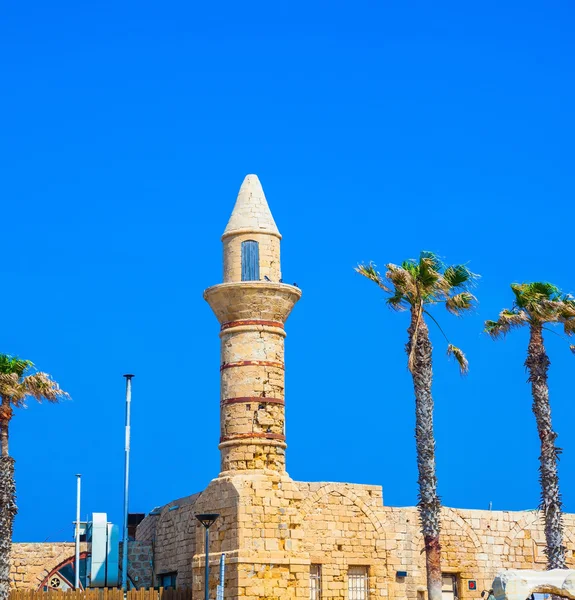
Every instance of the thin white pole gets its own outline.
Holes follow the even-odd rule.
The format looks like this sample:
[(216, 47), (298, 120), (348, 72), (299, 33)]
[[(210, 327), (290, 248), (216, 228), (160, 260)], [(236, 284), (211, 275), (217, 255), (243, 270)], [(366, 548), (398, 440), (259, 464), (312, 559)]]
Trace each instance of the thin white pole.
[(220, 559), (220, 572), (219, 576), (220, 582), (217, 591), (217, 600), (224, 600), (225, 578), (225, 553), (222, 553)]
[(128, 510), (129, 488), (129, 468), (130, 446), (130, 420), (131, 398), (131, 381), (134, 376), (133, 374), (125, 374), (126, 382), (126, 414), (125, 437), (125, 458), (124, 481), (124, 516), (123, 539), (122, 564), (122, 589), (128, 591)]
[(76, 474), (77, 480), (76, 516), (75, 543), (75, 589), (78, 590), (80, 586), (80, 511), (81, 489), (81, 474)]

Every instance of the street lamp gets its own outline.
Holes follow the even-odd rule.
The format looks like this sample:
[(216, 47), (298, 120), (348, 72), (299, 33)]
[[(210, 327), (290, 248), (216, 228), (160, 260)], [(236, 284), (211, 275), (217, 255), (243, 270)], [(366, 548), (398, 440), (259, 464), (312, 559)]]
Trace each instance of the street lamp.
[(219, 514), (213, 513), (195, 514), (196, 519), (204, 526), (205, 530), (205, 600), (209, 600), (209, 529), (211, 525), (213, 525), (219, 516)]

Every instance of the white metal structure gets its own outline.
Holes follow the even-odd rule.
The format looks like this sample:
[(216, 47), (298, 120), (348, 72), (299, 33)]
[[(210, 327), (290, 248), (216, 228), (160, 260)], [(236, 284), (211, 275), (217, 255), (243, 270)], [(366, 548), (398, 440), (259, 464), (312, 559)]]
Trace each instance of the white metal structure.
[(563, 569), (556, 569), (547, 571), (521, 570), (508, 570), (499, 572), (493, 581), (493, 595), (496, 600), (524, 600), (534, 594), (552, 594), (568, 599), (575, 600), (575, 570)]

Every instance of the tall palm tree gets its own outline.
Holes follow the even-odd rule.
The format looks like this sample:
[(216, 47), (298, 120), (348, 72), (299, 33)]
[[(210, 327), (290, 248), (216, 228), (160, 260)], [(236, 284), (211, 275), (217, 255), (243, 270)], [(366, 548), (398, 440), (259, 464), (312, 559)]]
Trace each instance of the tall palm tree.
[[(547, 569), (566, 568), (563, 535), (562, 503), (560, 494), (557, 464), (561, 450), (555, 444), (557, 436), (552, 426), (548, 384), (548, 370), (550, 362), (545, 349), (543, 335), (546, 324), (562, 324), (566, 335), (570, 336), (575, 333), (575, 299), (570, 295), (562, 293), (556, 286), (545, 282), (534, 283), (512, 284), (511, 288), (515, 297), (512, 308), (501, 311), (498, 321), (485, 321), (485, 331), (494, 339), (504, 337), (509, 331), (525, 326), (529, 328), (530, 337), (525, 365), (529, 374), (528, 381), (531, 385), (533, 401), (532, 408), (536, 421), (541, 447), (540, 461), (541, 505), (544, 521), (546, 543)], [(571, 345), (571, 350), (575, 352), (575, 346)]]
[(14, 473), (14, 460), (9, 454), (9, 426), (14, 407), (23, 407), (27, 398), (32, 398), (38, 401), (56, 402), (68, 396), (50, 376), (46, 373), (34, 371), (33, 362), (4, 354), (0, 354), (0, 467), (0, 600), (6, 600), (9, 594), (10, 558), (11, 544), (14, 518), (17, 512)]
[[(408, 260), (399, 265), (387, 264), (385, 278), (377, 271), (374, 264), (359, 265), (356, 269), (359, 273), (374, 282), (388, 295), (387, 306), (397, 311), (410, 310), (410, 321), (406, 350), (408, 357), (408, 368), (412, 375), (415, 394), (416, 414), (415, 432), (418, 470), (419, 498), (418, 507), (426, 555), (427, 586), (429, 600), (441, 600), (442, 575), (441, 569), (440, 522), (441, 503), (437, 491), (437, 481), (435, 463), (435, 443), (433, 427), (432, 368), (432, 350), (426, 318), (431, 319), (443, 331), (429, 310), (434, 305), (443, 304), (448, 311), (457, 316), (461, 315), (473, 307), (475, 298), (468, 290), (476, 276), (464, 265), (445, 266), (433, 252), (422, 252), (418, 260)], [(462, 351), (447, 341), (447, 353), (456, 359), (462, 374), (468, 371), (468, 362)]]

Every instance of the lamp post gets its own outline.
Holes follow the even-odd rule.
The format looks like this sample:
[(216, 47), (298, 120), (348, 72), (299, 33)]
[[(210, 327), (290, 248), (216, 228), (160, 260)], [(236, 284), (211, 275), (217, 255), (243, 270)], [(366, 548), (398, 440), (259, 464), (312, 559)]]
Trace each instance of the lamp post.
[(205, 596), (205, 600), (209, 600), (209, 527), (212, 526), (219, 516), (219, 514), (213, 513), (195, 514), (196, 519), (204, 526), (205, 530)]

